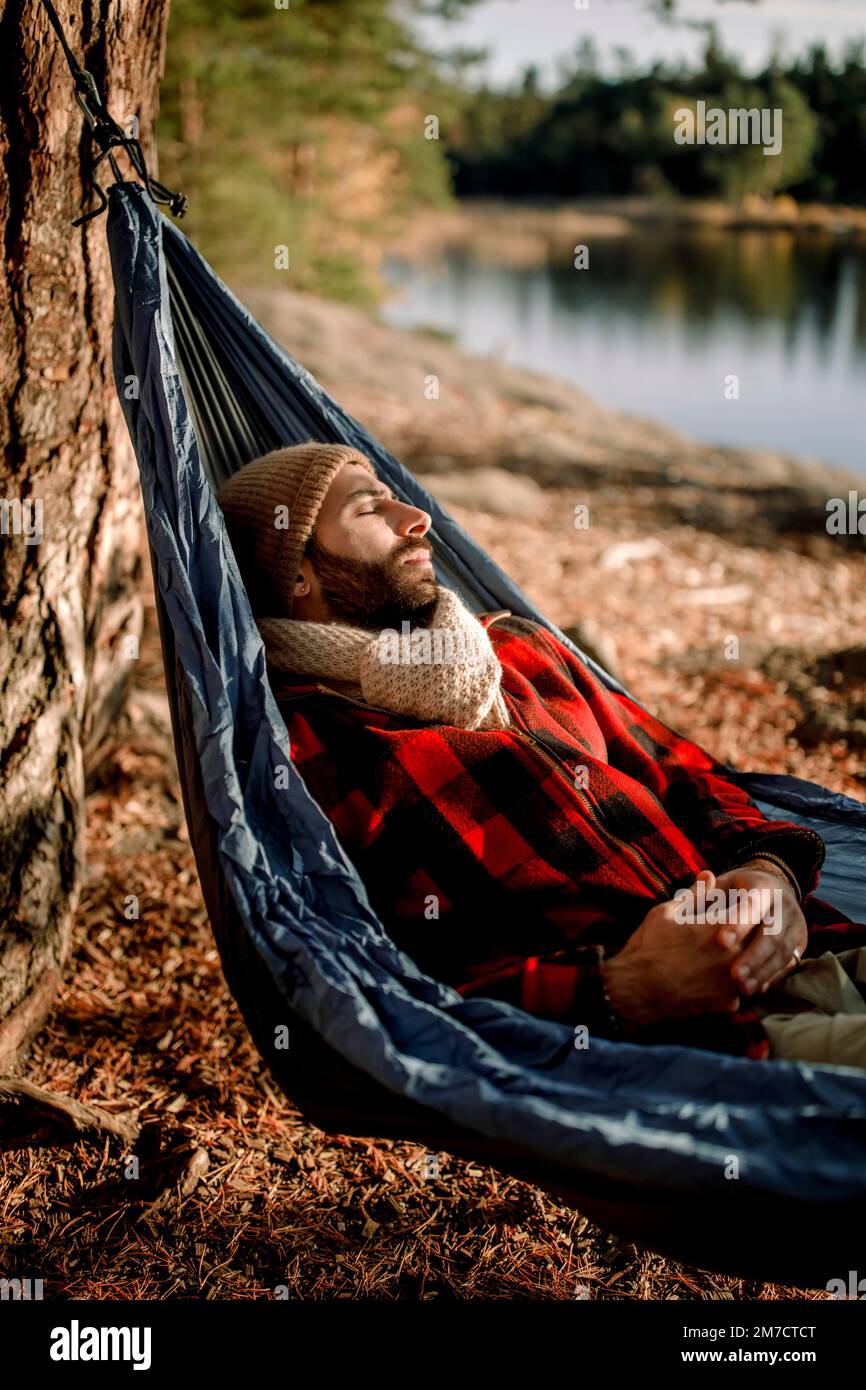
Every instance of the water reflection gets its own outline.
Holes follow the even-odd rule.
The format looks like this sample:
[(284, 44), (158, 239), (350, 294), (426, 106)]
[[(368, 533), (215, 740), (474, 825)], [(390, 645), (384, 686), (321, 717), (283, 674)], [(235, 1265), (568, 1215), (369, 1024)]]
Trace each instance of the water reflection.
[[(863, 374), (866, 361), (866, 248), (825, 234), (808, 239), (786, 232), (650, 231), (592, 242), (589, 270), (572, 270), (568, 256), (560, 264), (526, 268), (480, 262), (462, 250), (450, 250), (435, 267), (389, 262), (388, 278), (402, 292), (385, 307), (385, 318), (401, 326), (429, 325), (454, 332), (458, 342), (472, 352), (505, 354), (511, 362), (563, 377), (613, 406), (661, 419), (707, 441), (768, 447), (813, 456), (866, 471), (866, 448), (863, 443)], [(725, 378), (734, 373), (739, 379), (739, 399), (725, 399)]]

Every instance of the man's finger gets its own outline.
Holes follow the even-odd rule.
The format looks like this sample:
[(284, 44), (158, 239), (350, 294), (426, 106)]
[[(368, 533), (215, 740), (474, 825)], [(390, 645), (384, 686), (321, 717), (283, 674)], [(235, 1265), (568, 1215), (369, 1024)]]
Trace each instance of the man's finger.
[(718, 943), (725, 949), (731, 949), (742, 944), (758, 925), (763, 923), (766, 905), (756, 894), (749, 894), (745, 899), (745, 904), (738, 900), (733, 912), (728, 911), (728, 919), (720, 928), (717, 934)]
[(745, 941), (754, 931), (758, 923), (747, 920), (728, 922), (718, 929), (717, 940), (724, 949), (731, 949), (735, 947), (742, 946)]
[(745, 993), (754, 993), (773, 977), (787, 962), (792, 954), (790, 947), (778, 938), (772, 938), (759, 934), (749, 946), (745, 947), (732, 966), (732, 975)]
[(792, 973), (796, 966), (796, 960), (792, 957), (791, 962), (779, 971), (761, 986), (761, 992), (765, 993), (779, 985)]

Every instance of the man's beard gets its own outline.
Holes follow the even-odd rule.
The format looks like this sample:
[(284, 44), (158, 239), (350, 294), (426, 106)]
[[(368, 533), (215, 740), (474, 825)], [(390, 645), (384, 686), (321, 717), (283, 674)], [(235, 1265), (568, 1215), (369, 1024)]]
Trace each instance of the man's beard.
[(311, 561), (331, 620), (377, 632), (387, 628), (398, 629), (404, 620), (421, 627), (428, 627), (438, 600), (438, 583), (427, 571), (420, 577), (415, 567), (402, 564), (409, 551), (422, 550), (432, 554), (432, 548), (427, 541), (408, 539), (383, 561), (368, 561), (341, 558), (325, 548), (312, 536), (304, 553)]

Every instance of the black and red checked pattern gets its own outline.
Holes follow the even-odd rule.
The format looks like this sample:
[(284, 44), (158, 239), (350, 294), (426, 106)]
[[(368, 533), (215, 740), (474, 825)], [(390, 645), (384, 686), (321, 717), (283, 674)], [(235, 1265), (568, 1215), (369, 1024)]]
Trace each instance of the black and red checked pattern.
[[(718, 873), (763, 849), (784, 859), (802, 889), (810, 939), (805, 956), (866, 943), (866, 925), (854, 923), (815, 897), (825, 845), (816, 833), (789, 822), (769, 820), (705, 750), (667, 727), (625, 695), (610, 691), (554, 636), (531, 620), (499, 614), (481, 616), (503, 668), (502, 688), (513, 723), (507, 731), (470, 731), (376, 711), (321, 689), (316, 681), (271, 673), (274, 694), (287, 723), (295, 765), (361, 875), (373, 906), (396, 943), (423, 969), (463, 993), (506, 999), (538, 1014), (606, 1031), (599, 959), (620, 949), (653, 904), (670, 898), (707, 866)], [(757, 1015), (743, 1006), (738, 1012), (652, 1025), (638, 1035), (645, 1041), (697, 1046), (759, 1059), (769, 1055), (769, 1041)]]

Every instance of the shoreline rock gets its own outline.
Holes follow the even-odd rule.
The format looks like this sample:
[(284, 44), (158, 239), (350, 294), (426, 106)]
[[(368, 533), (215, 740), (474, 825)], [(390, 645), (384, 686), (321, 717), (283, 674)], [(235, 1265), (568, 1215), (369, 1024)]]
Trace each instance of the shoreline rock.
[(860, 243), (866, 235), (866, 207), (801, 202), (783, 194), (767, 200), (751, 194), (736, 204), (719, 200), (676, 197), (666, 198), (630, 197), (527, 201), (468, 197), (449, 209), (424, 209), (410, 220), (390, 249), (404, 259), (429, 261), (447, 248), (459, 248), (475, 259), (519, 266), (539, 265), (570, 252), (576, 240), (628, 236), (644, 230), (655, 235), (685, 231), (711, 235), (753, 231), (809, 238), (842, 236)]
[[(826, 500), (859, 486), (866, 495), (866, 478), (786, 454), (703, 445), (657, 422), (643, 421), (600, 406), (579, 389), (538, 374), (466, 355), (436, 336), (401, 332), (346, 306), (329, 304), (289, 291), (252, 291), (241, 296), (270, 331), (439, 498), (454, 517), (551, 619), (665, 722), (734, 767), (802, 776), (863, 799), (866, 782), (863, 748), (866, 678), (845, 666), (841, 685), (831, 674), (866, 630), (866, 557), (863, 536), (831, 537), (826, 530)], [(425, 399), (425, 377), (439, 375), (439, 400)], [(575, 504), (589, 505), (589, 528), (575, 528)]]
[[(607, 408), (570, 383), (484, 357), (471, 356), (434, 334), (398, 330), (353, 307), (324, 301), (292, 290), (244, 289), (238, 293), (267, 329), (357, 418), (417, 475), (443, 476), (443, 487), (454, 487), (447, 475), (492, 468), (528, 479), (542, 488), (574, 488), (582, 493), (603, 488), (637, 489), (662, 526), (670, 521), (739, 536), (744, 543), (764, 542), (767, 532), (801, 537), (808, 546), (825, 541), (863, 549), (866, 536), (827, 536), (827, 502), (857, 489), (866, 497), (866, 477), (807, 456), (700, 442), (663, 423)], [(432, 377), (438, 382), (439, 399), (428, 400), (424, 390)]]

